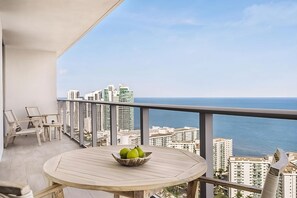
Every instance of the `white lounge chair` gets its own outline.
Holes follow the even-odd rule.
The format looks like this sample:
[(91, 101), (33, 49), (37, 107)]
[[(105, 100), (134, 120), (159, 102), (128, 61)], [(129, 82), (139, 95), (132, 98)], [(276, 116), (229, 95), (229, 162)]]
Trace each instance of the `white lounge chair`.
[(41, 191), (34, 193), (34, 196), (32, 191), (28, 185), (23, 185), (12, 182), (2, 181), (0, 179), (0, 198), (39, 198), (44, 197), (48, 195), (53, 194), (53, 197), (58, 198), (62, 198), (64, 197), (63, 190), (62, 186), (58, 184), (55, 184), (51, 186), (46, 188)]
[[(9, 126), (6, 137), (5, 147), (7, 147), (9, 142), (11, 138), (13, 138), (12, 142), (12, 144), (17, 136), (32, 134), (36, 134), (39, 146), (40, 145), (41, 145), (40, 135), (42, 135), (44, 142), (45, 140), (44, 131), (42, 125), (42, 123), (40, 119), (22, 120), (18, 120), (12, 110), (5, 110), (4, 113)], [(34, 126), (34, 128), (27, 129), (23, 129), (20, 124), (20, 123), (24, 122), (28, 122), (31, 121)]]
[[(25, 107), (27, 114), (29, 119), (40, 118), (42, 119), (43, 123), (43, 127), (45, 128), (45, 132), (48, 133), (49, 140), (51, 141), (51, 129), (54, 128), (55, 136), (56, 138), (57, 136), (57, 130), (59, 133), (59, 139), (63, 138), (62, 137), (62, 128), (63, 124), (60, 121), (60, 115), (58, 114), (41, 114), (38, 108), (39, 107)], [(31, 124), (27, 126), (29, 127), (28, 128), (32, 126), (32, 124)]]

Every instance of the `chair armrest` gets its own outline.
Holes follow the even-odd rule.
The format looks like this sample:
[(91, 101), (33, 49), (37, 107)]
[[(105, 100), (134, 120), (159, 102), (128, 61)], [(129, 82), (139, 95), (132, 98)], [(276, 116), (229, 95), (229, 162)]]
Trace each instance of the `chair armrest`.
[(18, 120), (19, 123), (29, 122), (36, 121), (42, 121), (41, 117), (33, 117), (35, 118), (28, 119)]
[(247, 191), (261, 194), (262, 190), (263, 189), (247, 185), (235, 183), (236, 182), (231, 182), (218, 179), (211, 178), (203, 176), (197, 179), (201, 182), (208, 183), (216, 185), (220, 185), (223, 186), (237, 189)]
[(48, 114), (44, 114), (41, 116), (52, 116), (56, 115), (56, 116), (60, 114), (57, 113), (52, 113)]
[(47, 116), (45, 115), (36, 115), (32, 116), (27, 116), (30, 118), (28, 119), (37, 118), (45, 118)]
[(18, 120), (19, 124), (20, 123), (30, 122), (34, 120), (32, 119), (25, 119), (23, 120)]
[(30, 193), (31, 190), (29, 186), (27, 185), (24, 186), (24, 185), (14, 183), (5, 181), (0, 181), (0, 193), (7, 194), (11, 194), (19, 196), (24, 195), (28, 193)]

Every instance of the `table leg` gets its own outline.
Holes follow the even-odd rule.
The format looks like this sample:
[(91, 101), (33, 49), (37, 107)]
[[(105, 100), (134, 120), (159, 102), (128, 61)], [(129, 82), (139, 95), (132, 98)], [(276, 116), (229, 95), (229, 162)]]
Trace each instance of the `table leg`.
[(120, 195), (116, 194), (114, 194), (114, 198), (120, 198)]
[(57, 127), (54, 127), (54, 136), (56, 140), (57, 138)]
[(59, 140), (63, 139), (62, 138), (62, 126), (59, 126)]
[[(52, 194), (52, 198), (64, 198), (63, 188), (57, 188)], [(55, 184), (54, 182), (50, 181), (49, 180), (49, 185), (52, 186)]]
[(52, 140), (51, 135), (51, 127), (49, 125), (48, 129), (49, 139), (50, 142)]
[(64, 198), (63, 190), (63, 186), (59, 184), (51, 182), (50, 180), (49, 182), (49, 186), (46, 188), (38, 192), (35, 192), (34, 194), (34, 198), (44, 198), (45, 196), (53, 198)]
[(134, 198), (149, 198), (150, 197), (150, 193), (146, 191), (134, 191)]
[(198, 180), (195, 180), (188, 183), (187, 195), (187, 198), (196, 198), (197, 196), (197, 190)]

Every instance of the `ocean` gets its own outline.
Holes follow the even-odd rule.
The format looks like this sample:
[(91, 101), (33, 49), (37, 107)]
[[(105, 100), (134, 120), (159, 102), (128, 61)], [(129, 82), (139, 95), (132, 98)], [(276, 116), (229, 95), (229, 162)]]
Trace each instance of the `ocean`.
[[(273, 153), (277, 147), (288, 151), (297, 152), (297, 120), (289, 120), (258, 118), (238, 116), (234, 116), (214, 115), (214, 119), (213, 123), (214, 137), (228, 138), (233, 139), (233, 154), (236, 156), (262, 156)], [(297, 110), (297, 98), (135, 98), (135, 103), (169, 104), (199, 106), (228, 107), (251, 108), (278, 109)], [(179, 128), (180, 127), (199, 127), (199, 113), (193, 113), (157, 110), (150, 110), (149, 116), (150, 122), (150, 127), (154, 126)], [(139, 130), (139, 108), (135, 108), (135, 128)]]

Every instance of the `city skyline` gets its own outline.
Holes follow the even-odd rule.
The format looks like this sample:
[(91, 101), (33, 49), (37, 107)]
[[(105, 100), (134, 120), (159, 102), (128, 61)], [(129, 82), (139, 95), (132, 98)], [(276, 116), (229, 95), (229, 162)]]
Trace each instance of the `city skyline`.
[(86, 93), (109, 84), (127, 84), (133, 89), (136, 97), (293, 97), (297, 97), (296, 85), (297, 61), (296, 57), (297, 45), (297, 1), (231, 1), (227, 2), (181, 1), (171, 1), (170, 5), (162, 1), (142, 1), (124, 1), (124, 2), (108, 16), (95, 28), (63, 55), (58, 61), (57, 73), (58, 97), (64, 96), (68, 89), (79, 89), (82, 93)]

